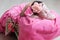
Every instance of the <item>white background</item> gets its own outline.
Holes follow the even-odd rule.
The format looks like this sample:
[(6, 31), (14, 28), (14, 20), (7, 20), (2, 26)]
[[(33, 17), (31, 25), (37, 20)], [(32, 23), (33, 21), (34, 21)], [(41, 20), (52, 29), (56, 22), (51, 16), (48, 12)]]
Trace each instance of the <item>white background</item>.
[[(4, 12), (8, 9), (15, 5), (20, 4), (24, 2), (28, 2), (33, 0), (0, 0), (0, 18)], [(60, 13), (60, 7), (59, 9), (60, 5), (60, 2), (59, 4), (60, 0), (41, 0), (45, 2), (45, 3), (49, 8), (54, 10), (58, 13)], [(54, 40), (60, 40), (60, 37), (58, 37)]]

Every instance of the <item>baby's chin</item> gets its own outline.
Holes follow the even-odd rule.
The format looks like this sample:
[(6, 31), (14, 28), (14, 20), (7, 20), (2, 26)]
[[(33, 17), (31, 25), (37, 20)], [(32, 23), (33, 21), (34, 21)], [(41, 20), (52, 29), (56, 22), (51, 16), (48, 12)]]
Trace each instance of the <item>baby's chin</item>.
[(43, 17), (46, 19), (50, 20), (54, 20), (56, 18), (55, 15), (51, 14), (43, 14)]
[(52, 14), (48, 14), (50, 15), (46, 15), (48, 16), (47, 19), (51, 19), (52, 20), (56, 18), (55, 15)]
[(40, 15), (40, 19), (41, 18), (49, 20), (54, 20), (56, 18), (55, 15), (51, 14), (42, 13), (42, 15)]

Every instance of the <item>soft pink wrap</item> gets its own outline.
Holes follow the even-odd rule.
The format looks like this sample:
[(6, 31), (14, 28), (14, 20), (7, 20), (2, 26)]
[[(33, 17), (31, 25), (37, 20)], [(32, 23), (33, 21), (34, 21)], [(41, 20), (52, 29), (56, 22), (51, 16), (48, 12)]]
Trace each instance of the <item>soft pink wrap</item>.
[(23, 4), (15, 6), (8, 10), (4, 13), (0, 20), (0, 32), (5, 32), (5, 29), (6, 19), (8, 16), (12, 17), (14, 21), (18, 23), (19, 27), (19, 33), (18, 40), (50, 40), (60, 35), (60, 16), (58, 15), (59, 14), (52, 10), (50, 12), (55, 15), (56, 15), (56, 19), (54, 20), (45, 20), (47, 19), (42, 20), (38, 18), (37, 19), (35, 18), (28, 17), (29, 16), (30, 16), (32, 12), (31, 11), (29, 7), (25, 12), (25, 15), (26, 13), (27, 17), (22, 17), (20, 19), (19, 15), (20, 16), (19, 14), (22, 10), (26, 4), (23, 3)]

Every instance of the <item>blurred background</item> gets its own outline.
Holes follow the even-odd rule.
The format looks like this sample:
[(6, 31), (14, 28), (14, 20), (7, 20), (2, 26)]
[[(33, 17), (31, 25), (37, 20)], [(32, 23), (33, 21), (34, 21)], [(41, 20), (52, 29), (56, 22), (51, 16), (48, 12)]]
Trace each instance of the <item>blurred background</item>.
[[(18, 5), (24, 2), (31, 2), (33, 0), (0, 0), (0, 18), (4, 12), (8, 9), (15, 5)], [(60, 13), (60, 7), (59, 9), (60, 5), (60, 0), (42, 0), (49, 8), (49, 9), (53, 10), (52, 9), (56, 11), (58, 13)], [(53, 40), (60, 40), (60, 37), (58, 37)]]

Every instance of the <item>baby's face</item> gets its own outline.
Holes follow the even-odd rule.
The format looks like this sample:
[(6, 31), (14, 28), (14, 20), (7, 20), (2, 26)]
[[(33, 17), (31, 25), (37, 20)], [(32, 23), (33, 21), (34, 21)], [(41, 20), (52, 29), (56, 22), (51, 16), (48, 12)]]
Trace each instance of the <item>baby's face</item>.
[(47, 6), (43, 3), (39, 3), (35, 2), (33, 6), (32, 4), (32, 8), (33, 12), (37, 13), (39, 16), (40, 17), (48, 19), (55, 19), (55, 16), (51, 14), (50, 13), (50, 12)]

